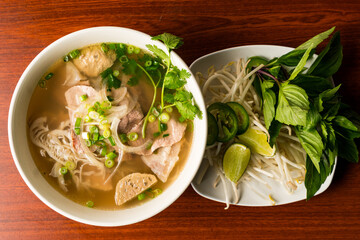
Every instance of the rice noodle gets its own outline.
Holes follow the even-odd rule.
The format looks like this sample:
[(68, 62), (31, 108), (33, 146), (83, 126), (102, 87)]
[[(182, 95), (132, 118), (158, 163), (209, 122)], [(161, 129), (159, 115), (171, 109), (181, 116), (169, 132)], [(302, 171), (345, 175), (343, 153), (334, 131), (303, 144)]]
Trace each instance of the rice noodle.
[(113, 137), (117, 146), (118, 147), (125, 152), (127, 152), (138, 153), (146, 150), (146, 148), (150, 146), (151, 143), (152, 145), (152, 140), (150, 139), (148, 140), (143, 144), (139, 146), (134, 147), (125, 145), (122, 143), (117, 134), (117, 131), (120, 120), (118, 119), (114, 119), (112, 123), (110, 128), (112, 132), (112, 133), (116, 134)]

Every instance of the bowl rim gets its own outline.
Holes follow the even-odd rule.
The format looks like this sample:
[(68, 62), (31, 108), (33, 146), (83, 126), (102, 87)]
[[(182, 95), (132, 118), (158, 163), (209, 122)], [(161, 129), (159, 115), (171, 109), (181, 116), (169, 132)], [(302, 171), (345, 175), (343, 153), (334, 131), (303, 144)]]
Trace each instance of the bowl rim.
[[(133, 29), (113, 26), (100, 26), (79, 30), (66, 35), (58, 39), (50, 44), (39, 53), (37, 55), (26, 68), (17, 83), (11, 99), (8, 116), (8, 136), (11, 153), (17, 169), (25, 183), (36, 196), (46, 205), (63, 216), (78, 222), (96, 226), (121, 226), (136, 223), (152, 217), (165, 209), (178, 199), (186, 189), (190, 186), (191, 182), (200, 166), (202, 159), (202, 155), (205, 149), (206, 141), (198, 137), (199, 142), (196, 146), (196, 151), (193, 146), (192, 146), (184, 166), (175, 180), (167, 189), (176, 184), (179, 185), (174, 196), (174, 194), (167, 196), (164, 203), (159, 207), (154, 208), (147, 215), (138, 217), (133, 219), (128, 219), (124, 221), (119, 221), (111, 223), (108, 222), (94, 221), (87, 219), (80, 218), (69, 211), (63, 209), (56, 206), (40, 193), (28, 178), (28, 177), (24, 171), (19, 160), (18, 151), (14, 144), (14, 128), (13, 123), (15, 111), (19, 98), (19, 93), (24, 84), (31, 69), (37, 64), (39, 60), (43, 58), (61, 44), (66, 41), (80, 35), (85, 35), (94, 32), (109, 31), (130, 32), (139, 36), (139, 37), (151, 40), (151, 36), (145, 33)], [(176, 59), (177, 65), (181, 64), (183, 68), (190, 72), (192, 76), (187, 80), (194, 82), (189, 90), (194, 94), (194, 99), (196, 96), (196, 103), (203, 112), (206, 111), (203, 97), (194, 77), (186, 63), (172, 50), (171, 58)], [(198, 134), (204, 135), (205, 139), (207, 134), (207, 121), (206, 114), (203, 114), (202, 119), (194, 119), (194, 125), (198, 122), (196, 130)], [(192, 171), (187, 173), (185, 182), (178, 181), (189, 162), (192, 153), (197, 155), (201, 155), (196, 162), (195, 159), (191, 159)], [(166, 49), (165, 45), (158, 41), (152, 43)], [(104, 211), (109, 212), (108, 210), (91, 209), (94, 210), (104, 212)], [(194, 144), (195, 130), (192, 145)], [(116, 210), (113, 212), (124, 211), (122, 210)], [(33, 162), (32, 156), (26, 159), (31, 159)]]

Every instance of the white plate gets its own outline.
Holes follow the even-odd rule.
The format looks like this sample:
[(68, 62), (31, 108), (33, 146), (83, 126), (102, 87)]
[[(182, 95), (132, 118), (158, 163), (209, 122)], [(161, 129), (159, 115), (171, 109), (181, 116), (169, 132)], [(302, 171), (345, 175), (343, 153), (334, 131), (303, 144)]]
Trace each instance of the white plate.
[[(198, 72), (200, 72), (206, 75), (209, 67), (213, 66), (217, 69), (221, 68), (230, 61), (236, 61), (240, 58), (244, 58), (246, 59), (253, 56), (262, 56), (269, 59), (280, 56), (294, 49), (293, 48), (270, 45), (251, 45), (226, 49), (212, 53), (199, 58), (191, 64), (190, 68), (194, 75)], [(248, 182), (250, 186), (257, 189), (261, 189), (265, 196), (271, 194), (277, 205), (286, 204), (306, 199), (306, 190), (304, 184), (299, 185), (297, 190), (290, 195), (281, 184), (269, 178), (268, 182), (271, 187), (271, 189), (255, 181)], [(223, 184), (220, 182), (216, 188), (213, 188), (213, 183), (217, 176), (215, 168), (209, 168), (201, 183), (197, 185), (196, 181), (199, 173), (203, 170), (205, 160), (203, 160), (199, 170), (192, 183), (192, 187), (199, 195), (212, 200), (225, 203), (224, 188)], [(240, 183), (241, 193), (240, 201), (235, 205), (244, 206), (272, 206), (271, 202), (261, 197), (248, 186)], [(337, 160), (336, 158), (334, 168), (332, 173), (322, 185), (316, 195), (317, 195), (325, 191), (330, 185), (335, 171)], [(228, 191), (232, 192), (231, 184), (229, 182), (226, 186)]]

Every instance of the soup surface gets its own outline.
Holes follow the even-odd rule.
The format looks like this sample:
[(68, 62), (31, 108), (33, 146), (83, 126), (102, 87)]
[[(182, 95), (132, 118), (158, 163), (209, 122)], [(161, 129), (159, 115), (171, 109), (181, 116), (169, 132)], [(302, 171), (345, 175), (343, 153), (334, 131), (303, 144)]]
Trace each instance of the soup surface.
[[(168, 70), (159, 58), (134, 46), (115, 43), (103, 43), (88, 46), (72, 52), (52, 65), (39, 82), (32, 96), (27, 113), (29, 147), (33, 158), (43, 177), (58, 191), (70, 199), (80, 204), (108, 210), (134, 206), (155, 197), (163, 191), (177, 178), (185, 163), (190, 149), (192, 137), (192, 121), (183, 119), (174, 104), (161, 105), (161, 78)], [(156, 177), (156, 182), (145, 182), (145, 175), (138, 175), (144, 186), (137, 185), (132, 173), (145, 174)], [(130, 185), (121, 185), (120, 181), (127, 176), (133, 181)], [(157, 75), (159, 84), (154, 85)]]

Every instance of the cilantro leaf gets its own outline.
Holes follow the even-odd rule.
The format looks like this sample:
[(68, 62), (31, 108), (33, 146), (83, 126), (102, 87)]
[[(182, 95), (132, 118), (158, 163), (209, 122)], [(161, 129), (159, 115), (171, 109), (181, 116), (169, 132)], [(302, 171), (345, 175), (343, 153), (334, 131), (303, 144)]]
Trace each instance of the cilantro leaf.
[(128, 80), (127, 84), (130, 86), (136, 86), (139, 82), (139, 78), (135, 77), (132, 77)]
[(113, 70), (110, 68), (108, 68), (100, 74), (102, 78), (104, 83), (106, 84), (108, 89), (114, 88), (116, 89), (120, 87), (121, 85), (121, 81), (112, 74)]
[(201, 112), (199, 108), (195, 105), (194, 105), (190, 102), (175, 102), (175, 104), (177, 108), (183, 119), (185, 119), (194, 120), (194, 118), (198, 115), (200, 119), (201, 117)]
[(186, 101), (191, 101), (192, 97), (193, 97), (191, 93), (185, 90), (180, 90), (176, 92), (174, 98), (177, 101), (183, 102)]
[(165, 33), (152, 37), (152, 40), (159, 40), (163, 42), (167, 47), (170, 50), (176, 49), (183, 45), (183, 43), (182, 38), (181, 38), (169, 33)]
[(153, 45), (147, 44), (146, 47), (157, 56), (164, 60), (168, 63), (170, 63), (170, 58), (163, 50), (159, 48), (155, 45)]
[(164, 98), (163, 96), (164, 101), (168, 103), (173, 104), (175, 101), (174, 95), (169, 93), (164, 94)]
[(173, 70), (169, 71), (166, 75), (164, 79), (164, 87), (170, 89), (176, 89), (182, 87), (186, 84), (186, 80), (181, 78), (180, 77), (180, 73), (179, 69), (175, 68)]

